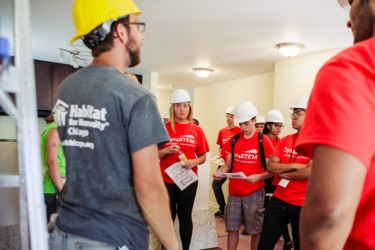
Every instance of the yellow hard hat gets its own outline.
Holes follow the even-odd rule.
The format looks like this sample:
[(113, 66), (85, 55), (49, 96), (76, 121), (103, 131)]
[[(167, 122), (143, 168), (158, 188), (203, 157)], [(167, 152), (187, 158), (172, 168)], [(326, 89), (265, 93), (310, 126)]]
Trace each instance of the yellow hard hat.
[(119, 17), (123, 17), (132, 14), (140, 15), (142, 13), (135, 4), (132, 0), (75, 0), (73, 6), (72, 12), (74, 24), (76, 29), (76, 33), (70, 42), (72, 43), (81, 37), (89, 33), (97, 27), (108, 20), (112, 20), (116, 21)]

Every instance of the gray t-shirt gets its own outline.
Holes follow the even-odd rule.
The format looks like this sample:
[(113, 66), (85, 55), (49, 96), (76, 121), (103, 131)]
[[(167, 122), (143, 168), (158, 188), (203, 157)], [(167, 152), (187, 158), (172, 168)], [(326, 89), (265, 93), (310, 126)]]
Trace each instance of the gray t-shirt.
[(151, 93), (129, 79), (122, 73), (115, 68), (103, 66), (89, 66), (68, 77), (60, 86), (54, 110), (60, 138), (63, 146), (67, 165), (67, 181), (62, 191), (60, 201), (58, 227), (63, 231), (118, 246), (126, 245), (130, 249), (148, 249), (148, 229), (135, 197), (131, 154), (150, 145), (163, 143), (169, 141), (169, 137), (166, 132), (156, 105), (155, 98)]

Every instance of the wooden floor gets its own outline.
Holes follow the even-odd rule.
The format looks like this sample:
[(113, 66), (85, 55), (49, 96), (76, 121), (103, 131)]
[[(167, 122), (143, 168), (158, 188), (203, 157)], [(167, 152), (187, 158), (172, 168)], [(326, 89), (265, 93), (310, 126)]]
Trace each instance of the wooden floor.
[[(227, 234), (225, 228), (225, 223), (223, 218), (215, 218), (216, 222), (216, 226), (218, 241), (218, 245), (220, 247), (215, 249), (227, 249)], [(237, 250), (249, 250), (250, 248), (250, 238), (252, 238), (248, 235), (245, 235), (239, 234), (239, 241), (238, 243)], [(274, 249), (277, 250), (282, 250), (284, 242), (281, 238)], [(241, 226), (240, 232), (243, 230), (243, 226)]]

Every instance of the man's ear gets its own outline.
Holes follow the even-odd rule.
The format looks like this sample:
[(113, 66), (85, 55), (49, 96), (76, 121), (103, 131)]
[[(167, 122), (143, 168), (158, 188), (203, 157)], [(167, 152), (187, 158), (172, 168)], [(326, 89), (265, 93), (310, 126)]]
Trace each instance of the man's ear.
[(122, 41), (127, 40), (128, 35), (127, 32), (126, 28), (120, 23), (117, 23), (115, 29), (114, 36), (115, 38), (119, 38)]

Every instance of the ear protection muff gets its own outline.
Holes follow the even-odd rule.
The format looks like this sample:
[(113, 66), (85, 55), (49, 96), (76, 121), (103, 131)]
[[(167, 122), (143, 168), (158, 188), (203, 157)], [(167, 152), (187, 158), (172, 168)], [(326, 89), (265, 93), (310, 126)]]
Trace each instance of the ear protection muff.
[(82, 39), (84, 44), (90, 49), (94, 49), (97, 45), (105, 39), (110, 32), (112, 23), (115, 21), (113, 20), (108, 20), (96, 28), (88, 34), (80, 38)]

